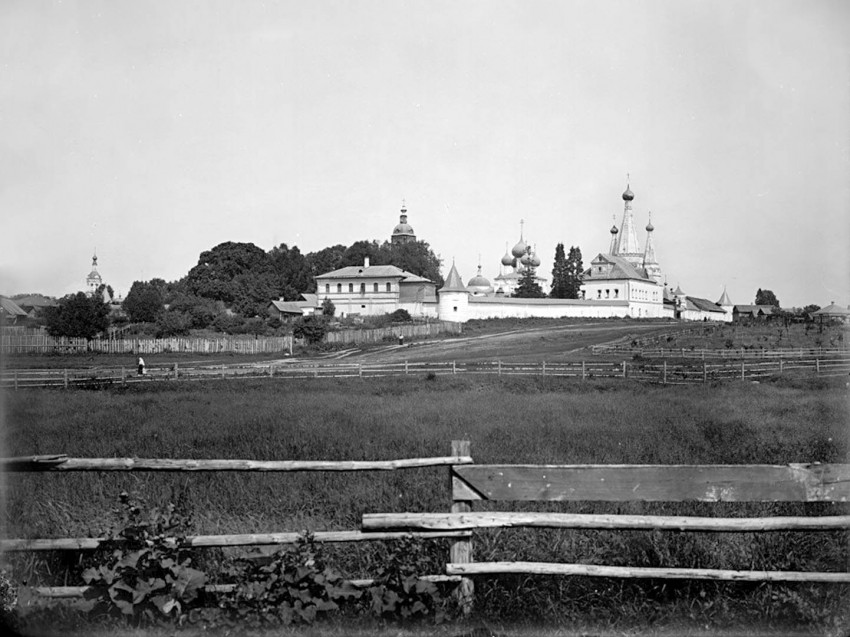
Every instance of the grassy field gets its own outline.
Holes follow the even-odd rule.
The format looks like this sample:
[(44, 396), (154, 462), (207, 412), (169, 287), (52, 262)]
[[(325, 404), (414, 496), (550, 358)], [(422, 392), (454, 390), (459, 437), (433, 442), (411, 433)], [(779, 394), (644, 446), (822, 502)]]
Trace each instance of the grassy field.
[[(122, 457), (364, 460), (448, 455), (452, 439), (469, 439), (477, 463), (733, 463), (848, 462), (848, 389), (846, 381), (821, 379), (683, 387), (638, 385), (625, 381), (579, 383), (558, 378), (487, 378), (441, 377), (356, 380), (251, 380), (216, 383), (132, 386), (100, 391), (31, 391), (6, 394), (6, 455), (66, 453), (73, 456)], [(8, 474), (4, 515), (6, 537), (95, 537), (108, 526), (118, 493), (125, 489), (154, 503), (176, 500), (193, 512), (197, 533), (236, 533), (357, 528), (363, 512), (446, 511), (451, 501), (445, 468), (366, 474)], [(847, 586), (677, 582), (505, 576), (478, 581), (476, 613), (502, 623), (544, 621), (554, 627), (594, 626), (613, 631), (674, 625), (726, 628), (742, 625), (813, 627), (822, 633), (846, 627)], [(799, 570), (848, 570), (848, 535), (840, 532), (741, 534), (504, 530), (476, 535), (476, 561), (505, 559), (589, 562), (617, 565)], [(567, 511), (723, 515), (846, 514), (847, 505), (759, 504), (632, 504), (575, 503), (552, 508)], [(75, 584), (75, 564), (49, 554), (4, 556), (15, 577), (35, 584)], [(335, 561), (350, 577), (368, 577), (382, 557), (381, 545), (331, 547)], [(433, 546), (433, 573), (445, 559), (444, 544)]]

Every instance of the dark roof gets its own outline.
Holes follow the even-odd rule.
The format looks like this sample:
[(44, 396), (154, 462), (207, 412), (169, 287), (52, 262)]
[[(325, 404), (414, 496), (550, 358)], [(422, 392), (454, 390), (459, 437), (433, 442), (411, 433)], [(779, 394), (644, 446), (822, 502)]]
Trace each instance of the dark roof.
[(774, 306), (768, 305), (735, 305), (733, 311), (740, 314), (744, 313), (756, 315), (760, 313), (760, 312), (765, 315), (772, 315), (774, 312)]
[(594, 280), (615, 280), (624, 279), (651, 280), (642, 269), (636, 267), (624, 258), (619, 256), (601, 253), (590, 263), (597, 264), (600, 262), (606, 262), (612, 265), (610, 273), (599, 274), (593, 271), (592, 267), (586, 270), (583, 274), (583, 280), (593, 281)]
[(705, 299), (687, 296), (686, 299), (699, 310), (704, 311), (722, 313), (726, 313), (724, 309), (719, 306), (715, 303)]
[(27, 316), (27, 312), (22, 309), (16, 302), (9, 298), (0, 296), (0, 307), (3, 313), (13, 316)]
[(440, 288), (439, 292), (468, 292), (468, 289), (464, 285), (454, 263), (445, 281), (444, 287)]
[(271, 301), (271, 305), (275, 307), (279, 312), (286, 314), (290, 314), (299, 315), (304, 314), (302, 309), (297, 302)]
[(845, 317), (850, 316), (850, 309), (838, 305), (832, 302), (831, 304), (817, 311), (812, 313), (813, 316), (817, 315), (826, 316), (841, 316)]
[(349, 279), (384, 278), (397, 278), (405, 281), (422, 282), (432, 282), (410, 272), (405, 271), (393, 265), (383, 265), (367, 266), (349, 266), (330, 272), (316, 276), (315, 279)]

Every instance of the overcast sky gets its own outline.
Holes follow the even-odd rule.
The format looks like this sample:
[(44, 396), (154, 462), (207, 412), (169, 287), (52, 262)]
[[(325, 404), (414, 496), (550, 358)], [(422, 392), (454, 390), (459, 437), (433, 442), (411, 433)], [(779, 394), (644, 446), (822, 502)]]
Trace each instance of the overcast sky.
[(464, 281), (474, 276), (480, 255), (484, 276), (496, 277), (502, 255), (520, 239), (520, 219), (525, 219), (525, 239), (536, 247), (549, 280), (556, 243), (580, 246), (586, 263), (608, 248), (613, 217), (620, 224), (628, 172), (640, 242), (651, 210), (656, 252), (667, 281), (691, 295), (717, 300), (726, 285), (733, 303), (752, 303), (758, 287), (772, 289), (785, 307), (850, 301), (850, 4), (844, 0), (698, 2), (662, 1), (364, 1), (64, 1), (3, 0), (0, 5), (0, 292), (61, 295), (83, 289), (95, 248), (104, 280), (124, 295), (134, 280), (178, 279), (196, 264), (200, 253), (226, 241), (251, 242), (266, 250), (285, 242), (305, 253), (362, 239), (388, 240), (404, 198), (414, 230), (443, 260), (444, 276), (454, 260)]

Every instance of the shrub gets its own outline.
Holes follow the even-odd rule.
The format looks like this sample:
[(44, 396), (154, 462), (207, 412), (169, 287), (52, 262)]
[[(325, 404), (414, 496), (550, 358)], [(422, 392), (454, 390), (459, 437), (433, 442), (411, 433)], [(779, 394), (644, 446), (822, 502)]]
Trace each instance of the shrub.
[(315, 344), (321, 342), (324, 338), (328, 328), (328, 318), (322, 315), (307, 315), (297, 318), (293, 325), (293, 333), (296, 338), (301, 338), (307, 341), (308, 344)]
[(311, 534), (305, 533), (293, 548), (275, 553), (267, 564), (259, 564), (255, 561), (243, 559), (238, 561), (226, 570), (226, 574), (237, 581), (235, 590), (221, 601), (220, 606), (241, 622), (255, 625), (279, 622), (288, 625), (296, 623), (311, 624), (321, 614), (338, 609), (338, 600), (359, 598), (362, 593), (344, 580), (340, 573), (326, 565), (320, 545), (316, 544)]
[(152, 621), (158, 618), (182, 619), (187, 614), (189, 605), (196, 600), (206, 581), (206, 574), (190, 566), (191, 560), (186, 554), (184, 545), (186, 533), (191, 526), (191, 520), (172, 504), (168, 504), (165, 509), (153, 509), (146, 512), (144, 500), (135, 500), (123, 491), (119, 497), (120, 507), (113, 511), (117, 520), (107, 534), (100, 554), (94, 558), (94, 564), (85, 569), (81, 577), (89, 587), (85, 597), (84, 609), (91, 613), (121, 614), (136, 622)]
[(391, 321), (394, 323), (411, 322), (412, 318), (407, 310), (400, 308), (390, 314)]
[(192, 322), (191, 316), (182, 312), (174, 310), (168, 310), (160, 314), (156, 320), (156, 338), (165, 338), (184, 335), (188, 335)]

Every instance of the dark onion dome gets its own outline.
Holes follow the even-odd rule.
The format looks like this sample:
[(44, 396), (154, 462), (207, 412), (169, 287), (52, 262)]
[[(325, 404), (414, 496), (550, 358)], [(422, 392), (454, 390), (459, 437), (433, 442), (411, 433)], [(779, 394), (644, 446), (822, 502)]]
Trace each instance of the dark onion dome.
[(631, 201), (634, 199), (634, 195), (632, 191), (630, 189), (628, 185), (627, 189), (623, 192), (622, 197), (624, 201)]
[(531, 262), (531, 257), (530, 253), (526, 252), (520, 259), (520, 263), (525, 266), (529, 266)]
[(647, 232), (651, 232), (654, 231), (654, 227), (650, 221), (645, 228)]
[(477, 274), (467, 282), (467, 288), (471, 289), (474, 291), (483, 291), (487, 292), (492, 290), (490, 282), (487, 278), (482, 275), (481, 267), (479, 264)]
[(515, 258), (522, 258), (526, 254), (527, 246), (522, 237), (519, 242), (512, 248), (511, 253)]
[(541, 259), (537, 256), (536, 252), (531, 255), (530, 261), (530, 265), (535, 268), (539, 267), (541, 264)]
[(618, 234), (619, 231), (615, 224), (613, 225), (610, 231), (611, 234), (614, 235)]
[(501, 260), (501, 264), (504, 266), (509, 266), (513, 265), (514, 261), (514, 259), (509, 252), (506, 251), (505, 255), (503, 256)]
[(414, 235), (414, 230), (410, 225), (406, 223), (400, 223), (395, 226), (393, 231), (393, 235)]

